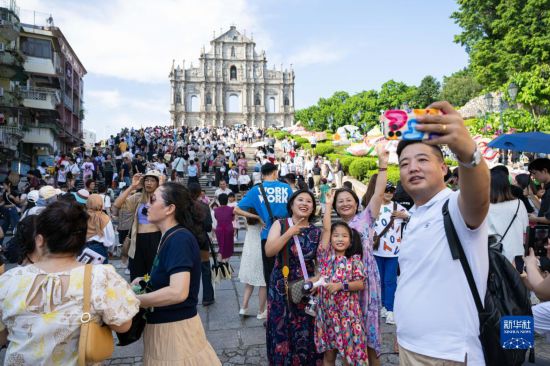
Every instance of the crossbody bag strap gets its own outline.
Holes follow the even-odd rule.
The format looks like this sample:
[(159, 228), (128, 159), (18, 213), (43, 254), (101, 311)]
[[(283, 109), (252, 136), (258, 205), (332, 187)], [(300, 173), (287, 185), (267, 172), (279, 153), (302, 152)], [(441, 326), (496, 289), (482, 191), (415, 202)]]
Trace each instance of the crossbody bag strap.
[(501, 238), (500, 241), (502, 242), (506, 236), (508, 232), (516, 218), (518, 213), (521, 201), (518, 198), (518, 204), (515, 212), (513, 217), (508, 226), (505, 232)]
[(452, 221), (448, 207), (449, 201), (448, 199), (444, 204), (442, 210), (444, 221), (444, 227), (453, 260), (459, 259), (469, 285), (478, 313), (483, 312), (483, 305), (470, 267), (466, 258), (464, 250)]
[(273, 223), (274, 222), (274, 218), (267, 195), (264, 188), (263, 183), (261, 183), (260, 182), (259, 187), (260, 190), (266, 206), (271, 223)]
[(84, 273), (83, 294), (84, 292), (83, 303), (83, 314), (88, 313), (89, 313), (91, 307), (90, 303), (91, 295), (91, 280), (92, 264), (85, 264)]
[(83, 290), (83, 311), (80, 319), (81, 323), (80, 332), (78, 354), (78, 366), (86, 366), (86, 350), (88, 334), (88, 324), (91, 320), (90, 308), (91, 288), (91, 278), (92, 264), (85, 264), (84, 267)]
[[(301, 246), (298, 237), (294, 234), (293, 239), (299, 259), (302, 272), (305, 281), (309, 281), (309, 277), (305, 263)], [(289, 228), (293, 226), (294, 225), (291, 218), (287, 218), (287, 220)]]

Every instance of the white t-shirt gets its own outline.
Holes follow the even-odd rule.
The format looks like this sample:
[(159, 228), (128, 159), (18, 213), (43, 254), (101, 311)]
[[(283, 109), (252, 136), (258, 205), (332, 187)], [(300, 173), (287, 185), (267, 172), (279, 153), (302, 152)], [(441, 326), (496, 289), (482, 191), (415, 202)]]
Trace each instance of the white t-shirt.
[(415, 206), (410, 210), (411, 216), (404, 233), (399, 258), (401, 273), (395, 297), (395, 318), (397, 325), (397, 336), (399, 344), (407, 350), (432, 357), (463, 362), (467, 353), (468, 365), (485, 365), (481, 344), (479, 340), (479, 322), (477, 310), (466, 278), (459, 260), (453, 260), (445, 233), (443, 221), (442, 206), (449, 198), (449, 212), (463, 247), (481, 298), (485, 297), (489, 265), (488, 256), (487, 225), (486, 220), (478, 229), (472, 230), (467, 227), (460, 212), (457, 199), (460, 194), (447, 188), (437, 194), (427, 203), (419, 207)]
[(231, 189), (227, 188), (223, 190), (220, 188), (219, 188), (215, 191), (215, 195), (217, 199), (221, 194), (226, 194), (228, 195), (233, 192), (232, 191)]
[(104, 209), (111, 208), (111, 199), (109, 195), (104, 194), (100, 194), (100, 195), (102, 198), (103, 199)]
[(506, 231), (517, 209), (518, 209), (517, 217), (514, 220), (502, 242), (503, 248), (502, 254), (512, 263), (515, 256), (524, 255), (523, 236), (529, 223), (527, 211), (524, 204), (518, 199), (493, 204), (491, 202), (487, 219), (488, 223), (488, 235), (493, 235), (497, 234), (501, 237)]
[(165, 173), (166, 169), (166, 164), (161, 162), (155, 162), (154, 165), (156, 170), (160, 171), (161, 173)]
[[(402, 237), (402, 227), (403, 219), (396, 218), (391, 226), (380, 240), (380, 244), (378, 248), (374, 253), (374, 255), (382, 257), (397, 257), (399, 254)], [(393, 211), (393, 202), (388, 203), (390, 204), (382, 205), (381, 207), (379, 216), (375, 223), (374, 228), (378, 235), (382, 232), (389, 223), (391, 219), (391, 215)], [(407, 212), (407, 211), (404, 207), (397, 203), (396, 204), (396, 211)]]

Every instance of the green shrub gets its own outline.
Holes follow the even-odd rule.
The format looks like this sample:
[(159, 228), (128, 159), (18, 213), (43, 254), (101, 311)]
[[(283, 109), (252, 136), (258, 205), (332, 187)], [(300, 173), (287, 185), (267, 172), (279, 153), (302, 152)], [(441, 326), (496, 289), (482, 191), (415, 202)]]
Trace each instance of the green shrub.
[(316, 149), (315, 147), (314, 153), (317, 155), (325, 156), (330, 153), (333, 153), (334, 151), (334, 147), (332, 144), (332, 142), (326, 142), (328, 143), (323, 143), (317, 144)]
[(376, 162), (371, 158), (355, 158), (349, 167), (349, 174), (353, 176), (359, 180), (361, 180), (369, 175), (369, 171), (376, 169)]
[[(395, 185), (399, 182), (400, 178), (400, 174), (398, 165), (393, 165), (393, 164), (388, 166), (387, 175), (387, 180)], [(373, 169), (368, 171), (368, 178), (370, 179), (373, 175), (378, 173), (378, 169)], [(368, 179), (366, 184), (368, 185)]]
[(341, 155), (338, 157), (340, 160), (340, 162), (342, 165), (343, 172), (347, 174), (349, 171), (350, 165), (351, 165), (353, 161), (357, 159), (357, 157), (349, 155)]
[(458, 162), (455, 159), (451, 158), (445, 158), (444, 160), (446, 165), (450, 167), (458, 166)]
[(277, 131), (272, 135), (274, 136), (276, 140), (282, 140), (287, 137), (291, 135), (290, 134), (284, 131)]
[(326, 140), (328, 141), (332, 141), (333, 139), (333, 133), (329, 132), (324, 133), (326, 134)]
[(292, 136), (298, 145), (299, 147), (303, 147), (304, 144), (308, 144), (309, 142), (310, 141), (306, 138), (299, 136)]

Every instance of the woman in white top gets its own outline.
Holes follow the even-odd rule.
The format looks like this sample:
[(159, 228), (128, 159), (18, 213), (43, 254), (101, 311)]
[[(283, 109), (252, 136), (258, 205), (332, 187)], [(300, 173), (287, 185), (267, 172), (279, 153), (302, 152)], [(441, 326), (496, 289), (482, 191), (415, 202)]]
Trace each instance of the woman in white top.
[[(41, 259), (33, 264), (14, 268), (2, 275), (0, 283), (0, 347), (10, 341), (4, 360), (5, 366), (30, 365), (53, 365), (76, 366), (78, 362), (78, 350), (83, 304), (83, 292), (84, 266), (75, 259), (84, 246), (87, 228), (87, 215), (81, 205), (63, 200), (52, 203), (37, 217), (35, 239), (37, 256)], [(130, 328), (133, 316), (138, 312), (139, 302), (127, 282), (109, 265), (96, 265), (92, 267), (91, 286), (91, 319), (96, 322), (103, 321), (113, 330), (124, 333)]]
[(108, 264), (108, 249), (115, 244), (115, 235), (112, 223), (108, 215), (103, 212), (103, 198), (98, 194), (91, 194), (86, 203), (88, 214), (88, 224), (86, 238), (86, 246), (104, 257), (104, 264)]
[(524, 256), (524, 234), (529, 223), (528, 218), (527, 211), (524, 204), (513, 196), (507, 175), (501, 171), (493, 169), (491, 171), (491, 187), (490, 198), (491, 202), (487, 219), (489, 225), (488, 230), (489, 236), (494, 235), (498, 241), (502, 242), (502, 253), (510, 262), (514, 263), (515, 256)]
[[(259, 307), (257, 319), (265, 319), (267, 315), (266, 303), (267, 295), (266, 285), (263, 274), (262, 254), (260, 244), (261, 240), (260, 236), (262, 228), (258, 220), (247, 218), (247, 228), (243, 248), (239, 272), (239, 280), (245, 284), (242, 306), (239, 312), (241, 316), (249, 316), (249, 301), (256, 286), (259, 286)], [(250, 209), (249, 212), (256, 214), (255, 209)]]

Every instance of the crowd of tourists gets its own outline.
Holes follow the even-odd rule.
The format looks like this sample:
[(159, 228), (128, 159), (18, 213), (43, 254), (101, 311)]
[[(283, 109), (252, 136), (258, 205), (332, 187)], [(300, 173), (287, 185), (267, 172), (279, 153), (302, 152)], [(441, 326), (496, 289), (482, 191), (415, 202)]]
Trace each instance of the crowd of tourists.
[[(3, 249), (6, 259), (19, 265), (0, 276), (0, 345), (8, 345), (5, 365), (57, 363), (76, 366), (83, 351), (80, 336), (87, 278), (92, 292), (89, 314), (93, 322), (102, 322), (120, 335), (129, 334), (144, 316), (144, 365), (220, 365), (219, 359), (207, 340), (197, 309), (202, 286), (202, 307), (215, 304), (211, 262), (228, 264), (241, 228), (246, 230), (238, 277), (245, 285), (240, 316), (251, 316), (249, 303), (255, 287), (259, 289), (258, 319), (265, 319), (267, 360), (270, 365), (334, 365), (338, 356), (346, 365), (379, 365), (382, 348), (381, 321), (396, 325), (401, 365), (487, 365), (487, 350), (480, 340), (480, 321), (471, 286), (484, 298), (490, 269), (489, 244), (498, 244), (499, 251), (541, 303), (533, 307), (536, 331), (550, 332), (550, 281), (545, 275), (550, 266), (545, 248), (525, 253), (524, 238), (532, 229), (550, 224), (550, 193), (543, 188), (550, 183), (550, 160), (542, 157), (529, 162), (528, 173), (512, 176), (504, 164), (489, 169), (459, 115), (446, 101), (432, 104), (444, 113), (439, 116), (420, 116), (418, 130), (439, 135), (429, 141), (401, 141), (397, 148), (401, 182), (395, 185), (387, 181), (389, 152), (383, 142), (377, 146), (378, 172), (370, 178), (365, 193), (359, 197), (357, 187), (345, 179), (340, 162), (332, 163), (303, 149), (290, 139), (282, 142), (283, 153), (276, 154), (275, 142), (261, 130), (240, 126), (232, 128), (179, 128), (157, 127), (124, 130), (101, 145), (57, 157), (55, 167), (39, 166), (23, 178), (12, 172), (4, 182), (2, 197), (2, 236), (11, 234)], [(128, 267), (129, 282), (107, 264), (113, 253), (120, 254)], [(471, 271), (471, 284), (449, 246), (458, 240)], [(454, 154), (459, 165), (453, 173), (447, 168), (440, 144)], [(81, 262), (88, 254), (95, 262), (90, 280)], [(257, 145), (254, 156), (246, 156), (244, 146)], [(204, 186), (215, 186), (214, 196), (208, 197)], [(449, 238), (449, 222), (456, 237)]]

